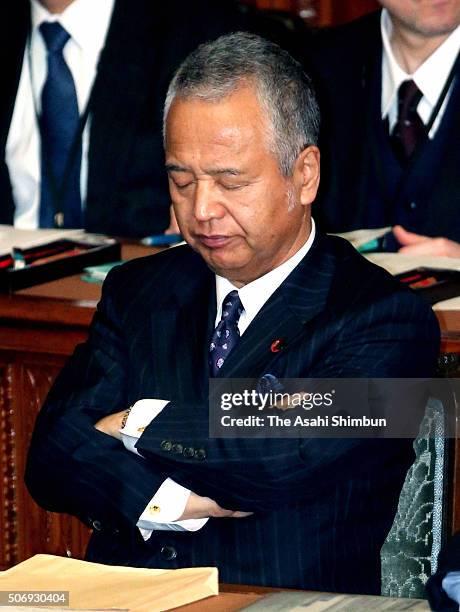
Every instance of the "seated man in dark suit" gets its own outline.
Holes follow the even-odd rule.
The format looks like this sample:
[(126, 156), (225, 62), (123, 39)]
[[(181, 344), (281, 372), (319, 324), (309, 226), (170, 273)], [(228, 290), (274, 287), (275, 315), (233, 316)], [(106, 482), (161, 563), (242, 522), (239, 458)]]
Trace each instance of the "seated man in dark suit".
[(165, 108), (165, 148), (171, 195), (180, 229), (189, 244), (115, 268), (107, 278), (88, 342), (79, 347), (57, 380), (37, 421), (28, 459), (26, 482), (35, 500), (49, 510), (72, 513), (94, 529), (86, 559), (103, 563), (168, 568), (217, 564), (222, 582), (369, 593), (380, 593), (379, 551), (390, 527), (405, 473), (414, 456), (410, 439), (225, 439), (209, 437), (208, 406), (209, 378), (302, 378), (423, 377), (432, 375), (439, 347), (438, 327), (432, 312), (412, 293), (403, 289), (382, 269), (367, 262), (346, 241), (318, 233), (309, 212), (319, 183), (318, 108), (309, 79), (298, 63), (276, 45), (254, 35), (237, 33), (200, 47), (182, 65), (169, 87)]
[(17, 0), (8, 5), (8, 19), (3, 20), (0, 41), (0, 64), (2, 71), (2, 99), (0, 103), (0, 129), (3, 151), (0, 166), (0, 222), (26, 229), (41, 227), (83, 227), (90, 231), (126, 236), (142, 236), (164, 232), (170, 221), (170, 200), (165, 172), (161, 132), (162, 105), (168, 83), (174, 71), (187, 54), (200, 43), (244, 26), (241, 15), (232, 1), (213, 2), (208, 0), (153, 2), (146, 0), (96, 0)]
[(460, 136), (460, 4), (457, 0), (445, 2), (419, 2), (415, 0), (379, 0), (384, 9), (336, 29), (321, 34), (308, 46), (307, 60), (317, 84), (324, 119), (321, 142), (323, 157), (323, 181), (318, 206), (318, 221), (326, 231), (341, 232), (362, 228), (395, 227), (386, 242), (388, 250), (400, 250), (404, 254), (460, 257), (460, 148), (458, 144)]

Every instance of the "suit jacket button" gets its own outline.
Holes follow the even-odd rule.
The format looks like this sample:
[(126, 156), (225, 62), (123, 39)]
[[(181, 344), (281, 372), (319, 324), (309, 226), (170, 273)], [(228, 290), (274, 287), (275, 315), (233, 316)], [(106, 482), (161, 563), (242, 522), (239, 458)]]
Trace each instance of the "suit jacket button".
[(92, 522), (92, 528), (97, 531), (101, 531), (102, 529), (102, 525), (100, 521), (96, 520), (95, 520), (93, 521)]
[(171, 561), (177, 557), (177, 552), (175, 548), (171, 546), (163, 546), (160, 551), (161, 556), (167, 561)]
[(193, 457), (195, 452), (193, 448), (191, 447), (185, 447), (182, 452), (183, 456), (187, 458)]
[(194, 456), (196, 459), (201, 461), (206, 459), (206, 451), (203, 449), (202, 449), (195, 450), (194, 455)]
[(171, 441), (163, 440), (160, 445), (161, 450), (167, 452), (171, 451), (172, 445)]
[(183, 448), (182, 444), (178, 443), (172, 445), (172, 452), (176, 454), (182, 454), (183, 450)]

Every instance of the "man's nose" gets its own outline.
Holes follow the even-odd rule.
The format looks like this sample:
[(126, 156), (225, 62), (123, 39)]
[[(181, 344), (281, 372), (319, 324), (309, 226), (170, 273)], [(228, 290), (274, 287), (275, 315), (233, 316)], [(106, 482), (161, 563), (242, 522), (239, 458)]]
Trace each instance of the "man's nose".
[(211, 181), (198, 181), (195, 193), (194, 211), (196, 219), (199, 221), (208, 221), (214, 218), (220, 218), (225, 214), (225, 210), (223, 206), (219, 201), (218, 194)]

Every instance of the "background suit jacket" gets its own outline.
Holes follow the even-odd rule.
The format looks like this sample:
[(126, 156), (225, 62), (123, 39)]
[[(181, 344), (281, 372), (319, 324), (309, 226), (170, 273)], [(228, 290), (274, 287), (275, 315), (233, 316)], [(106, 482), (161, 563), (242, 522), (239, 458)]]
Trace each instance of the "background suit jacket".
[[(231, 1), (212, 2), (208, 0), (153, 2), (149, 0), (117, 0), (91, 95), (90, 136), (86, 212), (84, 222), (86, 230), (124, 236), (143, 236), (162, 232), (169, 224), (169, 208), (170, 200), (164, 165), (162, 138), (162, 112), (166, 89), (174, 71), (191, 51), (199, 44), (230, 31), (244, 29), (245, 19)], [(8, 10), (8, 16), (0, 26), (0, 72), (2, 80), (2, 94), (0, 98), (0, 149), (3, 153), (0, 164), (0, 223), (13, 224), (14, 204), (4, 153), (13, 111), (30, 23), (30, 0), (16, 0)]]
[[(185, 566), (218, 565), (221, 581), (338, 591), (379, 593), (380, 586), (379, 550), (391, 525), (404, 475), (413, 457), (410, 440), (298, 439), (213, 439), (208, 437), (208, 348), (216, 314), (214, 276), (199, 256), (187, 246), (125, 264), (109, 274), (87, 344), (80, 346), (56, 382), (37, 421), (28, 459), (25, 483), (38, 503), (51, 510), (71, 513), (95, 528), (87, 555), (88, 560), (125, 565), (175, 568)], [(220, 370), (222, 377), (257, 377), (268, 372), (278, 377), (407, 377), (432, 375), (439, 345), (439, 330), (431, 310), (413, 294), (401, 288), (384, 270), (366, 262), (346, 241), (318, 234), (310, 251), (262, 308)], [(145, 543), (134, 525), (166, 475), (227, 508), (255, 511), (248, 519), (210, 519), (202, 530), (192, 533), (158, 531)], [(124, 409), (140, 398), (166, 398), (172, 401), (139, 438), (138, 448), (145, 459), (127, 451), (119, 441), (92, 428), (105, 414)], [(274, 339), (284, 339), (285, 349), (275, 354), (269, 350)]]
[[(322, 117), (321, 137), (322, 175), (319, 198), (315, 204), (315, 217), (325, 231), (338, 232), (367, 227), (367, 210), (373, 189), (380, 193), (383, 225), (393, 225), (401, 220), (395, 212), (395, 202), (385, 197), (385, 187), (379, 179), (377, 164), (381, 163), (381, 154), (376, 135), (377, 125), (381, 120), (381, 70), (382, 48), (379, 11), (336, 29), (319, 33), (306, 41), (304, 62), (314, 79), (318, 92)], [(414, 164), (406, 174), (406, 183), (402, 183), (398, 204), (408, 215), (403, 219), (407, 229), (431, 236), (444, 236), (460, 242), (460, 176), (458, 170), (460, 163), (460, 114), (454, 110), (460, 105), (460, 74), (458, 69), (454, 87), (441, 126), (448, 115), (448, 109), (452, 112), (451, 123), (439, 153), (430, 162), (428, 170), (420, 172)], [(409, 195), (406, 187), (410, 181), (416, 189)], [(416, 203), (417, 209), (410, 209), (412, 201)], [(414, 211), (412, 221), (410, 211)]]

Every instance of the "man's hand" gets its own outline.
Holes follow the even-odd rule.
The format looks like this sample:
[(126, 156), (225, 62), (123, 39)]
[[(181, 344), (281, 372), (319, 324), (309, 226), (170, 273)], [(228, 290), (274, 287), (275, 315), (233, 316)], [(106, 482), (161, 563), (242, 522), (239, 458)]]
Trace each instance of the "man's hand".
[(186, 506), (182, 515), (176, 520), (198, 519), (211, 517), (216, 518), (244, 518), (250, 516), (253, 512), (234, 511), (221, 508), (215, 501), (207, 497), (203, 497), (191, 492)]
[(450, 257), (456, 257), (460, 258), (460, 244), (446, 238), (441, 237), (431, 238), (423, 235), (419, 235), (406, 230), (401, 226), (396, 224), (393, 228), (394, 236), (401, 245), (399, 253), (410, 255), (428, 255)]
[[(243, 518), (251, 515), (253, 512), (248, 512), (229, 510), (221, 508), (215, 501), (207, 497), (203, 497), (191, 492), (186, 506), (182, 515), (178, 520), (196, 519), (212, 517), (217, 518)], [(93, 426), (98, 430), (117, 439), (121, 440), (122, 438), (120, 431), (126, 411), (124, 410), (104, 417)]]
[(121, 427), (123, 422), (123, 418), (126, 412), (125, 410), (118, 412), (107, 416), (98, 421), (94, 426), (98, 430), (119, 440), (123, 439), (122, 438), (119, 430)]

